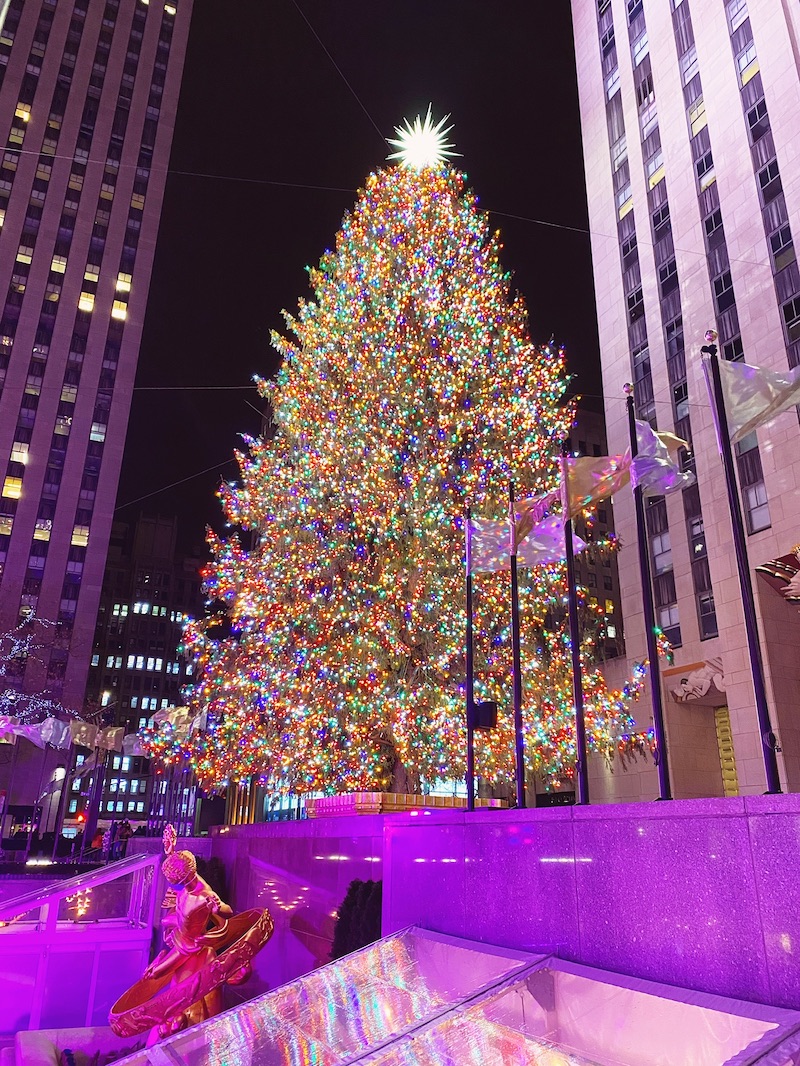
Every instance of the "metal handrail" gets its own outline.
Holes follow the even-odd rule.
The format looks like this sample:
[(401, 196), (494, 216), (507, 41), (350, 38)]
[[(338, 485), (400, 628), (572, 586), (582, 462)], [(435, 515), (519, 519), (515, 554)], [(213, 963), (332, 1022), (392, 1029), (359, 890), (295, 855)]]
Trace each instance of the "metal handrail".
[(51, 903), (56, 899), (72, 894), (77, 890), (89, 887), (93, 888), (124, 875), (141, 870), (149, 866), (156, 866), (160, 861), (160, 854), (144, 854), (131, 856), (111, 863), (100, 869), (85, 872), (72, 877), (34, 890), (0, 903), (0, 921), (7, 921), (19, 915)]

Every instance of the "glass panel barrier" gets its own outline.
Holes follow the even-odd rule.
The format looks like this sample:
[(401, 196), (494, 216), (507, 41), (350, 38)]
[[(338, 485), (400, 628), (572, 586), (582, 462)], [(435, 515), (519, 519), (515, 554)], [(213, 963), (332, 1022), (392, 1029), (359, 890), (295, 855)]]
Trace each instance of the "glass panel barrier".
[(469, 942), (412, 929), (380, 941), (192, 1029), (163, 1041), (159, 1046), (124, 1060), (128, 1065), (166, 1063), (188, 1066), (225, 1062), (257, 1066), (349, 1063), (357, 1060), (368, 1050), (378, 1048), (421, 1022), (430, 1021), (467, 996), (524, 969), (536, 956)]

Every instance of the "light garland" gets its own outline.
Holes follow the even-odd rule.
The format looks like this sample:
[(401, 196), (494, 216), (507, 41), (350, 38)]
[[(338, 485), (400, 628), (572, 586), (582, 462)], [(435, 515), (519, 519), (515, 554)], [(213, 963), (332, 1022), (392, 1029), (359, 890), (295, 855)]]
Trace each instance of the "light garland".
[[(458, 171), (442, 162), (419, 170), (397, 165), (371, 174), (329, 252), (309, 274), (315, 296), (285, 318), (296, 340), (272, 335), (283, 364), (275, 379), (258, 383), (274, 414), (275, 436), (252, 441), (238, 457), (240, 482), (223, 486), (220, 495), (228, 522), (249, 531), (254, 545), (246, 550), (238, 535), (209, 538), (213, 560), (204, 573), (208, 595), (226, 604), (233, 632), (222, 638), (215, 618), (193, 622), (185, 630), (185, 650), (194, 658), (196, 683), (185, 696), (194, 713), (207, 712), (207, 730), (179, 740), (169, 727), (144, 732), (147, 750), (162, 760), (191, 761), (203, 786), (216, 789), (253, 776), (293, 793), (389, 788), (399, 766), (418, 781), (462, 777), (465, 769), (465, 602), (463, 516), (466, 504), (489, 518), (506, 513), (508, 480), (514, 478), (518, 498), (546, 492), (557, 485), (560, 442), (573, 423), (574, 409), (563, 401), (566, 385), (563, 350), (530, 343), (526, 310), (499, 264), (500, 245)], [(575, 750), (564, 565), (520, 573), (527, 767), (554, 785), (573, 775)], [(476, 697), (499, 701), (498, 728), (476, 739), (477, 774), (494, 783), (513, 778), (509, 574), (496, 573), (475, 578)], [(584, 682), (588, 746), (607, 755), (641, 744), (628, 708), (642, 690), (643, 667), (620, 692), (609, 692), (595, 666), (594, 631), (600, 615), (584, 598)]]

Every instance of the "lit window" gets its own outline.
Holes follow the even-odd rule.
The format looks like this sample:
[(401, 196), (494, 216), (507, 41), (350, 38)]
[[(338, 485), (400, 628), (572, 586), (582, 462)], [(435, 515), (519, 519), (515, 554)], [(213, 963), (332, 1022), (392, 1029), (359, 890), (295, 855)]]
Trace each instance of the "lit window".
[(147, 670), (152, 671), (154, 668), (155, 661), (154, 657), (147, 657)]
[(96, 653), (92, 655), (91, 664), (94, 668), (95, 667), (99, 666), (99, 655), (100, 654)]
[(124, 809), (124, 802), (120, 801), (116, 803), (116, 812), (117, 812), (121, 813)]
[(35, 526), (33, 535), (33, 539), (46, 542), (50, 540), (52, 525), (52, 521), (45, 519), (36, 519)]
[(137, 669), (144, 669), (144, 656), (136, 656), (135, 665)]
[(13, 516), (7, 515), (0, 515), (0, 535), (10, 535), (13, 527)]
[(134, 811), (136, 806), (135, 802), (128, 801), (127, 808), (128, 812), (132, 812)]
[(700, 97), (688, 110), (688, 117), (692, 135), (694, 136), (707, 125), (707, 118), (704, 98)]
[(89, 533), (89, 526), (74, 526), (71, 539), (71, 544), (74, 546), (84, 547), (88, 545)]
[(5, 479), (2, 492), (2, 496), (11, 499), (20, 499), (22, 494), (22, 478), (7, 476)]
[(108, 706), (111, 701), (111, 692), (106, 690), (102, 693), (101, 700), (101, 707)]
[(54, 255), (51, 262), (51, 271), (64, 274), (67, 264), (67, 258), (64, 256)]
[[(127, 792), (127, 787), (128, 783), (125, 778), (120, 778), (119, 783), (119, 792), (122, 793)], [(123, 769), (125, 769), (124, 764), (124, 759), (123, 762)]]
[(75, 778), (71, 785), (71, 790), (75, 792), (80, 791), (81, 787), (81, 782), (79, 778)]
[(742, 86), (746, 85), (759, 70), (759, 66), (756, 53), (755, 43), (751, 40), (747, 46), (736, 58), (737, 67), (739, 72), (740, 83)]
[(17, 262), (30, 264), (32, 260), (34, 249), (29, 246), (20, 245), (16, 258)]
[(120, 272), (118, 275), (116, 283), (116, 290), (119, 292), (130, 292), (131, 288), (132, 274)]
[(86, 312), (90, 312), (93, 310), (95, 301), (95, 295), (91, 293), (81, 292), (78, 303), (79, 310)]
[(109, 784), (109, 790), (112, 792), (117, 792), (119, 785), (119, 778), (112, 778)]
[(606, 628), (606, 634), (608, 638), (612, 639), (616, 638), (617, 633), (616, 626), (612, 624), (608, 624)]
[(175, 6), (171, 4), (166, 4), (164, 9), (166, 13), (172, 16), (176, 15), (176, 10), (177, 10)]
[[(138, 729), (141, 730), (146, 727), (147, 723), (147, 718), (139, 718)], [(133, 707), (133, 702), (134, 697), (131, 701)]]
[(106, 431), (106, 427), (103, 423), (94, 422), (91, 427), (90, 436), (90, 440), (97, 442), (103, 442), (105, 439)]
[(139, 789), (139, 780), (134, 778), (130, 783), (130, 793), (133, 794), (137, 793)]
[(29, 449), (29, 445), (26, 443), (14, 441), (12, 445), (11, 460), (17, 462), (27, 465)]
[(163, 658), (155, 658), (155, 670), (160, 672), (163, 668)]
[(106, 664), (106, 668), (113, 668), (114, 662), (114, 657), (115, 656), (111, 655), (107, 657)]
[(136, 807), (136, 811), (141, 814), (144, 810), (144, 803), (140, 801), (141, 802), (137, 802)]
[(71, 813), (76, 813), (77, 809), (77, 799), (72, 799), (69, 803), (68, 809), (68, 813), (73, 814)]
[(130, 772), (130, 757), (122, 757), (122, 764), (121, 768), (123, 772)]
[(115, 807), (115, 803), (112, 801), (108, 801), (106, 805), (106, 808), (108, 812), (113, 812)]
[(87, 264), (84, 276), (84, 280), (95, 282), (99, 280), (100, 269), (99, 265)]
[(112, 769), (115, 770), (119, 770), (121, 763), (121, 757), (117, 755), (113, 756)]
[(137, 210), (143, 210), (145, 199), (144, 195), (140, 194), (134, 193), (131, 199), (131, 207)]
[(127, 304), (123, 301), (117, 300), (112, 303), (111, 317), (115, 319), (124, 321), (127, 317)]
[(127, 661), (126, 666), (129, 669), (133, 669), (135, 665), (135, 656), (131, 654), (127, 657)]

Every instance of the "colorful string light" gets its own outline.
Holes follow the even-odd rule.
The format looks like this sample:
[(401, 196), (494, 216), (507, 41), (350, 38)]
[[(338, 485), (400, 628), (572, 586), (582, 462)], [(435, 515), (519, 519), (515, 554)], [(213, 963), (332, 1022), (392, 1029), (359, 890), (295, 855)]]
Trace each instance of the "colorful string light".
[[(321, 263), (309, 272), (315, 299), (300, 301), (297, 316), (284, 316), (294, 338), (272, 335), (283, 362), (276, 379), (257, 383), (274, 416), (274, 436), (249, 441), (237, 458), (241, 479), (219, 491), (227, 520), (247, 533), (208, 538), (213, 558), (204, 575), (209, 597), (225, 604), (233, 631), (222, 636), (217, 617), (190, 623), (184, 648), (196, 659), (196, 682), (186, 697), (195, 713), (207, 712), (207, 730), (181, 739), (168, 727), (144, 733), (148, 752), (164, 760), (190, 760), (207, 789), (254, 776), (292, 793), (388, 789), (401, 772), (414, 785), (463, 776), (465, 768), (465, 592), (463, 515), (468, 502), (475, 513), (496, 518), (506, 513), (508, 482), (513, 477), (518, 498), (543, 493), (557, 485), (560, 442), (573, 423), (574, 409), (565, 399), (564, 351), (530, 343), (526, 309), (499, 262), (500, 245), (460, 173), (445, 162), (419, 169), (393, 165), (372, 174)], [(527, 766), (552, 786), (572, 777), (575, 757), (564, 566), (520, 572)], [(499, 727), (477, 740), (477, 773), (495, 784), (513, 778), (509, 574), (497, 573), (475, 576), (476, 696), (499, 702)], [(585, 704), (589, 747), (597, 752), (629, 754), (648, 740), (636, 731), (628, 709), (642, 689), (643, 666), (620, 692), (610, 692), (595, 665), (594, 636), (601, 610), (582, 596)]]

